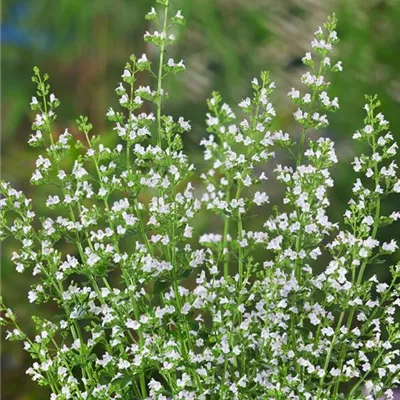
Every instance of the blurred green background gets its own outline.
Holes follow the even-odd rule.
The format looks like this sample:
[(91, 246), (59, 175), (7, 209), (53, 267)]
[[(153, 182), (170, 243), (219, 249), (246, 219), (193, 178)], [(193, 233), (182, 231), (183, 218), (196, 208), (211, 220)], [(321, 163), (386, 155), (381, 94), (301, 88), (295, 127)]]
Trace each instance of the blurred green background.
[[(178, 34), (179, 42), (168, 55), (186, 61), (187, 72), (167, 84), (171, 99), (166, 105), (166, 112), (192, 121), (193, 131), (186, 138), (185, 146), (195, 162), (201, 164), (202, 154), (198, 144), (205, 131), (206, 99), (214, 89), (220, 90), (226, 101), (234, 105), (250, 93), (250, 80), (263, 69), (269, 69), (278, 87), (274, 100), (277, 111), (279, 127), (297, 137), (300, 128), (292, 124), (293, 107), (285, 95), (292, 86), (300, 87), (299, 77), (304, 71), (301, 60), (317, 27), (334, 10), (339, 18), (338, 32), (341, 39), (337, 52), (339, 59), (343, 60), (344, 72), (333, 77), (332, 95), (339, 96), (341, 110), (330, 118), (331, 125), (325, 134), (334, 139), (341, 164), (335, 171), (336, 186), (332, 193), (331, 218), (340, 218), (350, 194), (353, 175), (350, 165), (354, 154), (363, 150), (351, 138), (353, 131), (362, 126), (364, 93), (377, 93), (381, 98), (385, 115), (391, 123), (393, 134), (399, 138), (400, 118), (398, 118), (400, 95), (400, 0), (172, 0), (173, 8), (182, 8), (188, 24)], [(3, 0), (1, 14), (1, 77), (2, 177), (32, 197), (33, 188), (28, 184), (38, 151), (27, 146), (32, 116), (29, 105), (34, 86), (31, 81), (32, 66), (36, 65), (50, 74), (53, 91), (62, 102), (55, 128), (62, 132), (66, 127), (78, 137), (74, 121), (80, 114), (88, 115), (98, 134), (108, 135), (109, 142), (118, 140), (104, 116), (108, 106), (116, 106), (117, 99), (114, 93), (125, 63), (131, 53), (153, 55), (154, 49), (143, 43), (142, 34), (151, 27), (143, 17), (153, 3), (149, 0), (51, 0)], [(19, 345), (2, 341), (2, 400), (39, 400), (48, 398), (47, 391), (33, 384), (25, 374), (30, 361)], [(6, 242), (2, 247), (1, 278), (3, 296), (20, 317), (22, 327), (31, 327), (30, 315), (33, 311), (26, 298), (31, 276), (17, 274), (9, 260), (14, 244)], [(45, 189), (35, 188), (36, 205), (44, 204)], [(281, 189), (270, 184), (267, 190), (272, 198), (279, 196)], [(395, 210), (398, 200), (385, 202), (384, 212)], [(399, 236), (399, 226), (383, 234), (381, 238)], [(380, 275), (387, 273), (381, 266)]]

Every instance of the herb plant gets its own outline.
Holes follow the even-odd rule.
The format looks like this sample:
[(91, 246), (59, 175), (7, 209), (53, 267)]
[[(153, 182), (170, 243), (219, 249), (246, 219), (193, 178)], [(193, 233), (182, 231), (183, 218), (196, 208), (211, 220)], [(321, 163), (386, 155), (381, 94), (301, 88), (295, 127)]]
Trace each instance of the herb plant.
[[(275, 85), (266, 71), (252, 81), (253, 94), (239, 103), (239, 118), (215, 91), (208, 102), (207, 135), (201, 142), (209, 169), (198, 173), (183, 151), (182, 136), (192, 129), (188, 121), (162, 114), (167, 95), (162, 86), (167, 76), (185, 71), (184, 62), (167, 58), (167, 51), (176, 39), (171, 30), (186, 22), (180, 10), (172, 16), (167, 0), (158, 0), (159, 10), (152, 8), (146, 17), (159, 29), (143, 37), (160, 51), (155, 67), (145, 54), (130, 57), (116, 91), (122, 110), (109, 109), (107, 115), (121, 141), (114, 149), (105, 146), (85, 116), (76, 120), (83, 141), (75, 140), (67, 130), (59, 135), (53, 127), (59, 102), (50, 89), (47, 76), (34, 67), (33, 81), (38, 87), (30, 107), (37, 112), (29, 144), (42, 149), (30, 182), (34, 185), (47, 185), (52, 191), (47, 200), (48, 215), (37, 218), (33, 201), (7, 183), (1, 182), (1, 237), (19, 240), (21, 248), (11, 256), (19, 273), (30, 270), (38, 279), (27, 295), (30, 303), (55, 303), (60, 311), (50, 320), (33, 317), (38, 334), (32, 339), (21, 328), (14, 313), (2, 303), (2, 324), (12, 324), (6, 335), (9, 340), (21, 340), (34, 361), (27, 373), (33, 380), (50, 388), (52, 400), (71, 399), (350, 399), (393, 398), (392, 390), (399, 382), (399, 327), (393, 317), (399, 305), (399, 265), (390, 266), (391, 283), (379, 282), (377, 277), (365, 278), (369, 266), (380, 261), (386, 269), (385, 257), (397, 249), (396, 240), (381, 243), (377, 238), (378, 229), (399, 219), (399, 211), (383, 216), (380, 203), (389, 195), (400, 191), (394, 160), (397, 148), (376, 96), (366, 96), (364, 126), (352, 136), (364, 142), (368, 151), (354, 159), (353, 166), (358, 175), (342, 224), (332, 222), (327, 214), (329, 189), (334, 185), (330, 170), (338, 161), (330, 138), (309, 139), (308, 132), (329, 126), (326, 113), (339, 110), (338, 98), (330, 98), (327, 73), (342, 71), (342, 64), (330, 57), (338, 40), (334, 15), (317, 31), (303, 62), (309, 69), (301, 78), (305, 90), (292, 89), (288, 95), (298, 107), (293, 116), (302, 130), (298, 145), (288, 133), (270, 129), (276, 113), (271, 101)], [(285, 189), (283, 203), (267, 215), (262, 206), (269, 202), (266, 179), (274, 173)], [(213, 215), (221, 220), (221, 232), (199, 233), (193, 228), (196, 217)], [(291, 161), (271, 171), (267, 163), (278, 150), (288, 152)], [(264, 224), (260, 231), (249, 230), (249, 218), (258, 207)], [(148, 73), (154, 80), (154, 86), (138, 86), (138, 75)], [(66, 165), (65, 153), (77, 154), (73, 165)], [(151, 104), (155, 112), (143, 112)]]

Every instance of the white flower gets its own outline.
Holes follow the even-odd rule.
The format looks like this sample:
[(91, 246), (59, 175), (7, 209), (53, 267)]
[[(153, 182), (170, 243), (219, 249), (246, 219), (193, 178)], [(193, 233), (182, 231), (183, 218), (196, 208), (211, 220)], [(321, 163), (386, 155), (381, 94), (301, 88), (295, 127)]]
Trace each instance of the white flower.
[(382, 246), (382, 249), (391, 253), (395, 251), (398, 247), (398, 246), (395, 240), (391, 240), (391, 242), (390, 243), (384, 242)]
[(334, 68), (338, 70), (339, 71), (343, 71), (342, 63), (343, 62), (339, 61), (335, 64)]
[(305, 118), (305, 117), (301, 109), (299, 109), (294, 113), (293, 114), (296, 120), (300, 120), (304, 118)]
[(179, 9), (175, 15), (175, 18), (179, 19), (183, 19), (182, 11), (180, 10)]
[(39, 170), (35, 170), (33, 174), (32, 175), (31, 180), (34, 182), (39, 180), (43, 178), (43, 177), (40, 171)]
[(125, 94), (123, 94), (119, 101), (120, 104), (122, 105), (128, 103), (129, 99), (129, 97)]
[(129, 368), (131, 365), (131, 363), (130, 362), (126, 360), (120, 359), (118, 363), (118, 367), (120, 370), (124, 370)]
[(106, 114), (107, 117), (113, 117), (115, 114), (114, 110), (111, 108), (109, 108), (107, 113)]
[(178, 120), (178, 124), (179, 124), (181, 128), (187, 131), (189, 131), (191, 128), (191, 126), (189, 122), (184, 120), (183, 117), (180, 117)]
[(321, 329), (322, 334), (329, 337), (333, 336), (335, 332), (333, 328), (331, 327), (326, 327)]
[(299, 98), (300, 97), (300, 93), (299, 91), (294, 89), (293, 87), (290, 92), (289, 91), (288, 96), (292, 98), (293, 99)]
[(187, 238), (191, 238), (192, 237), (192, 233), (193, 229), (191, 226), (187, 225), (185, 226), (187, 227), (185, 227), (183, 236)]
[(46, 206), (52, 206), (60, 203), (60, 201), (59, 196), (55, 195), (57, 196), (49, 196), (46, 202)]
[(94, 266), (100, 259), (100, 257), (96, 254), (91, 252), (87, 259), (87, 264), (90, 266)]
[(137, 60), (137, 64), (138, 62), (139, 64), (148, 62), (148, 60), (146, 54), (143, 53), (141, 57)]
[(126, 68), (121, 76), (123, 78), (130, 78), (131, 76), (131, 72), (128, 70)]
[(249, 98), (245, 98), (247, 99), (243, 100), (239, 103), (239, 107), (244, 108), (249, 107), (251, 104), (251, 99)]
[(34, 303), (38, 297), (37, 292), (33, 290), (32, 290), (28, 292), (28, 298), (30, 303)]
[(81, 179), (83, 177), (88, 174), (84, 167), (77, 161), (76, 160), (73, 168), (72, 173), (77, 179)]
[(254, 196), (253, 202), (258, 206), (264, 205), (262, 204), (267, 203), (269, 202), (269, 198), (264, 191), (262, 194), (261, 192), (257, 191)]
[(389, 286), (387, 286), (389, 285), (385, 283), (381, 283), (376, 286), (376, 289), (379, 294), (380, 293), (384, 292)]
[(371, 125), (366, 125), (364, 128), (364, 132), (368, 134), (372, 133), (373, 131), (373, 129)]
[(125, 325), (126, 327), (131, 329), (138, 330), (140, 328), (141, 324), (137, 321), (131, 320), (133, 319), (128, 319)]
[(161, 391), (162, 387), (161, 383), (157, 381), (156, 381), (153, 377), (148, 384), (149, 389), (155, 392)]

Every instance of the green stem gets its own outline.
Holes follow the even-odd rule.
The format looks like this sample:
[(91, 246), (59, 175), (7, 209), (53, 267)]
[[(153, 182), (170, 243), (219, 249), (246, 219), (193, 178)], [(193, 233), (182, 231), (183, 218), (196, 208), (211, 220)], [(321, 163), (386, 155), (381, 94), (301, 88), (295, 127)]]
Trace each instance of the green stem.
[(164, 12), (163, 30), (162, 33), (164, 38), (161, 44), (160, 49), (160, 54), (158, 75), (157, 82), (157, 145), (160, 146), (162, 138), (161, 131), (161, 118), (162, 96), (162, 92), (163, 68), (165, 47), (165, 43), (167, 31), (168, 9), (169, 4), (168, 0), (166, 1)]
[[(301, 164), (302, 158), (302, 156), (304, 152), (304, 147), (306, 136), (307, 128), (303, 126), (301, 134), (301, 137), (300, 142), (298, 155), (296, 165), (298, 168)], [(308, 123), (308, 120), (307, 121)]]
[[(227, 248), (228, 243), (229, 225), (230, 220), (228, 215), (227, 214), (224, 218), (224, 222), (223, 243), (222, 250), (224, 262), (224, 276), (225, 280), (228, 278), (229, 274), (229, 252)], [(230, 196), (231, 186), (227, 187), (226, 196), (226, 203), (229, 204), (230, 202)]]
[[(375, 239), (379, 225), (380, 213), (380, 198), (378, 197), (376, 204), (375, 212), (373, 229), (371, 237)], [(368, 263), (368, 259), (363, 262), (361, 266), (356, 283), (357, 287), (361, 284), (362, 280), (366, 267)], [(346, 326), (349, 331), (351, 327), (355, 312), (355, 308), (353, 307), (350, 312), (347, 322)], [(339, 369), (341, 369), (344, 363), (345, 358), (347, 353), (344, 347), (340, 353), (339, 365)], [(379, 183), (379, 173), (377, 164), (376, 162), (374, 166), (375, 186), (377, 187)], [(372, 139), (372, 153), (375, 153), (376, 145), (375, 137), (373, 134)], [(335, 384), (334, 389), (334, 393), (338, 392), (340, 381), (338, 380)], [(344, 315), (345, 311), (342, 311), (341, 315)]]
[[(297, 156), (296, 165), (296, 169), (300, 168), (304, 151), (307, 129), (316, 98), (318, 93), (317, 90), (314, 90), (311, 97), (311, 101), (307, 110), (307, 119), (302, 128), (299, 148)], [(297, 219), (300, 224), (300, 228), (297, 235), (295, 245), (296, 255), (300, 252), (302, 246), (303, 240), (303, 236), (302, 231), (303, 219), (299, 208), (296, 204), (296, 211)], [(290, 334), (292, 343), (292, 347), (295, 352), (297, 348), (296, 328), (295, 328), (298, 323), (296, 314), (292, 314), (290, 325)], [(300, 286), (301, 280), (301, 262), (297, 256), (295, 263), (294, 268), (295, 278)], [(318, 76), (321, 75), (323, 68), (323, 63), (321, 60), (319, 67)], [(296, 362), (296, 370), (298, 374), (301, 372), (300, 366)], [(297, 295), (294, 293), (293, 300), (295, 306), (297, 302)]]
[(319, 386), (316, 398), (317, 400), (320, 399), (321, 394), (326, 374), (328, 369), (331, 356), (334, 347), (336, 343), (337, 337), (344, 317), (344, 313), (341, 313), (338, 321), (337, 326), (328, 351), (324, 364), (324, 370), (323, 368), (324, 373), (322, 377), (320, 379)]
[[(144, 371), (140, 375), (140, 384), (143, 398), (147, 398), (147, 390), (145, 380)], [(131, 301), (135, 316), (136, 320), (139, 320), (140, 315), (136, 300), (133, 295), (131, 297)], [(101, 174), (100, 170), (99, 165), (96, 159), (94, 159), (95, 166), (98, 176), (98, 178), (101, 182)], [(144, 341), (143, 334), (140, 329), (138, 332), (139, 338), (139, 342), (142, 347), (144, 346)], [(110, 213), (110, 209), (107, 201), (104, 197), (103, 201), (105, 209), (108, 216)], [(121, 254), (118, 243), (117, 239), (114, 239), (114, 248), (117, 253)], [(125, 268), (122, 268), (123, 277), (126, 282), (130, 282), (130, 278), (127, 276)], [(89, 137), (87, 132), (85, 132), (86, 139), (90, 148), (92, 148), (92, 144)], [(109, 219), (110, 228), (115, 232), (114, 225), (111, 219)]]
[(366, 379), (371, 372), (375, 370), (375, 366), (381, 361), (381, 357), (385, 351), (384, 349), (382, 350), (381, 350), (377, 356), (375, 356), (372, 366), (369, 371), (366, 372), (353, 386), (348, 396), (348, 399), (351, 400), (353, 399), (353, 396), (356, 391), (359, 387)]
[[(238, 209), (238, 238), (238, 242), (239, 250), (238, 248), (239, 255), (238, 253), (239, 261), (238, 259), (239, 265), (239, 277), (240, 289), (242, 288), (243, 274), (243, 252), (242, 247), (241, 247), (239, 242), (242, 241), (243, 237), (243, 225), (241, 215), (239, 208)], [(236, 200), (239, 200), (242, 188), (241, 189), (241, 185), (239, 182), (237, 189), (236, 196)]]

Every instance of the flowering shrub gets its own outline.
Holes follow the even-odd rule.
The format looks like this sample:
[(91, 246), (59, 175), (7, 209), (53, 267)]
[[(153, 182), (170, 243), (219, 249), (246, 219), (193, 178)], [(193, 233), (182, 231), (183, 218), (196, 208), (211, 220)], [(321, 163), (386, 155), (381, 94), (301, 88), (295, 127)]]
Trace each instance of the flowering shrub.
[[(121, 141), (114, 149), (103, 145), (85, 116), (76, 120), (84, 141), (74, 141), (68, 130), (58, 136), (52, 128), (59, 102), (50, 89), (48, 77), (35, 68), (33, 80), (38, 87), (30, 105), (37, 113), (29, 143), (44, 150), (37, 160), (30, 183), (54, 188), (47, 200), (48, 215), (37, 219), (32, 201), (6, 183), (1, 182), (1, 238), (12, 236), (22, 245), (11, 257), (19, 273), (31, 269), (38, 281), (27, 294), (31, 303), (55, 302), (60, 310), (51, 321), (33, 317), (38, 334), (30, 339), (20, 327), (13, 312), (2, 303), (2, 323), (13, 325), (6, 335), (9, 340), (21, 340), (34, 361), (27, 373), (35, 381), (51, 388), (51, 399), (358, 399), (393, 398), (391, 389), (399, 383), (399, 327), (393, 318), (399, 303), (399, 265), (391, 266), (391, 283), (380, 283), (375, 275), (366, 280), (366, 269), (397, 249), (396, 241), (381, 243), (377, 238), (378, 229), (399, 219), (400, 213), (381, 215), (381, 200), (400, 189), (394, 158), (397, 148), (375, 96), (367, 97), (365, 125), (352, 137), (365, 143), (369, 151), (354, 159), (353, 168), (359, 174), (342, 224), (331, 222), (327, 214), (329, 189), (334, 183), (329, 171), (337, 161), (333, 143), (329, 138), (307, 139), (307, 131), (328, 126), (327, 114), (339, 108), (338, 98), (330, 98), (326, 73), (342, 71), (342, 63), (331, 60), (332, 47), (338, 42), (334, 15), (317, 31), (303, 62), (310, 69), (302, 77), (303, 93), (294, 88), (288, 94), (298, 108), (293, 116), (302, 129), (298, 146), (286, 132), (268, 130), (276, 114), (271, 99), (275, 86), (266, 71), (252, 81), (253, 96), (240, 102), (240, 119), (216, 92), (208, 102), (207, 135), (201, 142), (209, 169), (200, 174), (203, 184), (195, 188), (189, 179), (197, 172), (183, 151), (182, 136), (192, 128), (182, 116), (177, 120), (161, 113), (167, 94), (163, 89), (164, 78), (185, 70), (184, 62), (166, 58), (166, 50), (175, 40), (170, 27), (186, 23), (180, 11), (170, 18), (168, 0), (158, 0), (160, 11), (153, 9), (145, 16), (161, 29), (144, 35), (144, 40), (159, 48), (159, 61), (154, 69), (146, 55), (130, 57), (116, 91), (122, 110), (109, 109), (107, 115)], [(288, 165), (277, 165), (274, 172), (285, 188), (283, 204), (266, 217), (261, 231), (250, 231), (246, 226), (254, 209), (267, 203), (265, 166), (278, 149), (285, 149), (294, 160)], [(206, 211), (221, 219), (221, 232), (200, 234), (192, 229), (194, 218)], [(147, 72), (156, 82), (154, 87), (137, 86), (137, 76)], [(145, 102), (154, 104), (155, 113), (139, 112)], [(66, 165), (65, 153), (77, 154), (73, 166)]]

